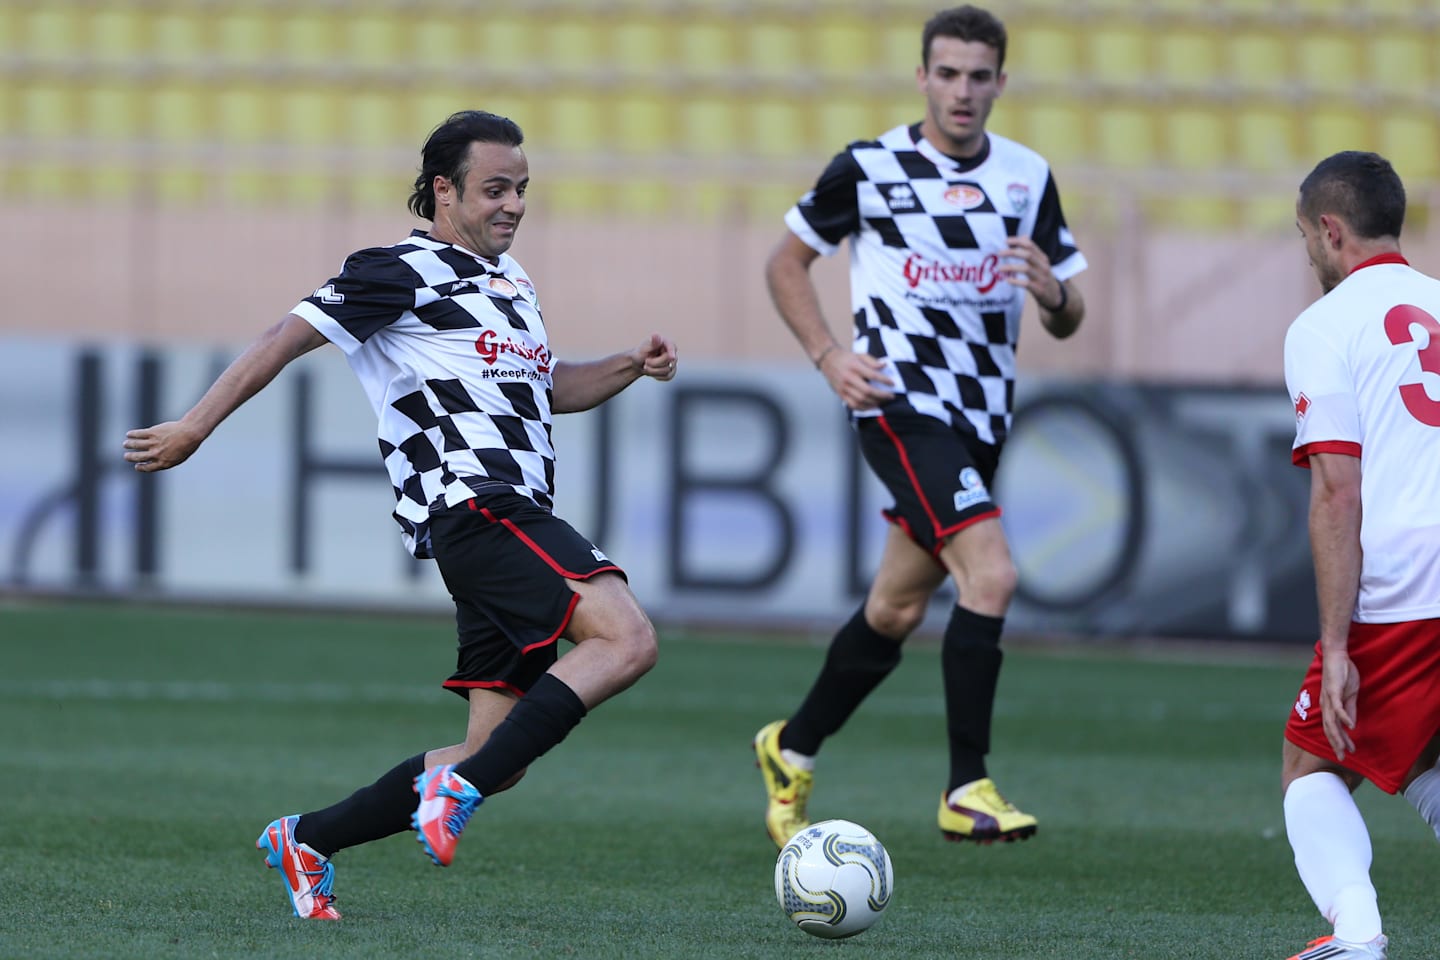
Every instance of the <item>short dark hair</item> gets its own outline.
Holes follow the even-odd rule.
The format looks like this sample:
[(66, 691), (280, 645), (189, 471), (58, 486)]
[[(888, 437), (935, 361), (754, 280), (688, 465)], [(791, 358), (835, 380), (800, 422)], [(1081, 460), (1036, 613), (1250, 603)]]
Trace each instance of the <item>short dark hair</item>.
[(968, 42), (978, 42), (994, 48), (998, 54), (997, 69), (1003, 69), (1007, 45), (1007, 32), (1002, 22), (986, 10), (968, 4), (936, 12), (925, 24), (922, 36), (922, 66), (928, 69), (931, 46), (936, 37), (949, 37)]
[(1383, 157), (1373, 152), (1344, 151), (1323, 159), (1301, 183), (1299, 195), (1299, 211), (1307, 221), (1317, 223), (1321, 214), (1331, 214), (1341, 219), (1362, 239), (1400, 236), (1405, 214), (1406, 198), (1403, 184), (1390, 163)]
[(520, 127), (510, 119), (481, 110), (467, 110), (454, 113), (430, 134), (422, 150), (422, 167), (414, 182), (414, 188), (408, 202), (410, 210), (421, 219), (434, 221), (435, 212), (434, 177), (443, 175), (454, 185), (458, 196), (463, 196), (464, 181), (468, 168), (469, 147), (472, 142), (496, 143), (517, 147), (522, 144), (524, 137)]

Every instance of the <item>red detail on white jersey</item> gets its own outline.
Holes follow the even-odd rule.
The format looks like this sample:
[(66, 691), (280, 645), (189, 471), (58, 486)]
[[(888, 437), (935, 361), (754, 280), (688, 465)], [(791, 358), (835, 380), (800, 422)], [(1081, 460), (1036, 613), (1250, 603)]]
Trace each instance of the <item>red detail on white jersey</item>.
[(918, 254), (911, 254), (904, 263), (903, 274), (908, 286), (913, 289), (925, 281), (943, 283), (964, 283), (974, 285), (978, 292), (987, 293), (993, 289), (1001, 278), (998, 271), (999, 257), (995, 254), (987, 255), (977, 263), (931, 261)]
[(1295, 398), (1294, 405), (1297, 420), (1303, 419), (1310, 406), (1309, 399), (1303, 391)]

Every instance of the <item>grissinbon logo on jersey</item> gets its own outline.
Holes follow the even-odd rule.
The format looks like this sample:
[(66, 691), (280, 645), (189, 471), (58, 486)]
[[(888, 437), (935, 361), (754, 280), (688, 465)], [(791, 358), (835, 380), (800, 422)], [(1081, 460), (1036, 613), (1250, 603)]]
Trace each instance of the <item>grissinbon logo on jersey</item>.
[(476, 351), (487, 365), (494, 365), (501, 354), (509, 354), (521, 359), (535, 361), (537, 373), (549, 373), (552, 354), (544, 345), (520, 343), (510, 338), (500, 340), (494, 330), (484, 330), (474, 343)]
[(903, 265), (903, 275), (909, 287), (913, 290), (922, 282), (973, 284), (979, 293), (989, 293), (1001, 279), (998, 271), (999, 255), (991, 254), (974, 263), (933, 261), (912, 252)]

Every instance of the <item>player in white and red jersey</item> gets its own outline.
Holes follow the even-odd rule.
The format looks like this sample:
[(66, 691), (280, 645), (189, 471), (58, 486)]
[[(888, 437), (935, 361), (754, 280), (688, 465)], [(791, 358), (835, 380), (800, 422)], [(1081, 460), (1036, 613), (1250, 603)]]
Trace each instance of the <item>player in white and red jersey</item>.
[[(926, 101), (925, 120), (852, 145), (833, 159), (815, 185), (784, 218), (788, 231), (768, 260), (766, 277), (778, 312), (853, 416), (863, 456), (894, 498), (885, 550), (865, 603), (835, 635), (820, 674), (797, 712), (758, 731), (755, 747), (767, 791), (767, 831), (780, 847), (806, 823), (815, 754), (899, 662), (902, 643), (921, 622), (931, 597), (949, 576), (959, 593), (941, 644), (950, 770), (937, 813), (940, 830), (949, 839), (983, 842), (1024, 839), (1036, 833), (1037, 820), (1005, 800), (986, 770), (991, 721), (1001, 661), (1000, 638), (1017, 576), (990, 488), (1013, 413), (1017, 337), (1027, 294), (1035, 300), (1045, 329), (1060, 338), (1076, 331), (1085, 307), (1072, 278), (1087, 266), (1066, 225), (1055, 181), (1043, 156), (984, 129), (993, 104), (1004, 88), (1005, 27), (989, 12), (967, 5), (936, 13), (923, 29), (917, 84)], [(834, 254), (848, 239), (854, 327), (849, 338), (837, 341), (819, 307), (810, 268), (819, 256)]]
[[(124, 457), (143, 473), (167, 469), (184, 462), (229, 414), (271, 381), (290, 361), (328, 342), (342, 348), (377, 414), (380, 451), (392, 483), (403, 540), (416, 557), (434, 558), (457, 608), (458, 668), (443, 685), (468, 699), (465, 741), (412, 756), (338, 804), (274, 820), (256, 840), (269, 866), (278, 869), (298, 917), (337, 920), (330, 856), (342, 849), (412, 828), (435, 863), (448, 866), (465, 823), (483, 798), (515, 784), (531, 762), (562, 741), (590, 709), (631, 685), (656, 662), (656, 634), (618, 566), (553, 512), (552, 415), (594, 408), (644, 376), (670, 381), (677, 370), (675, 345), (657, 333), (634, 349), (585, 363), (555, 360), (531, 280), (508, 253), (525, 210), (529, 175), (520, 127), (508, 119), (480, 111), (462, 111), (435, 129), (426, 142), (409, 208), (432, 226), (396, 244), (354, 252), (341, 270), (244, 351), (182, 419), (128, 432)], [(281, 755), (276, 766), (303, 776), (305, 765)], [(556, 651), (562, 637), (574, 645), (562, 656)]]
[(1290, 959), (1385, 958), (1387, 945), (1370, 876), (1371, 840), (1351, 793), (1365, 779), (1391, 794), (1402, 791), (1440, 835), (1440, 572), (1440, 281), (1412, 269), (1400, 252), (1399, 239), (1405, 212), (1405, 188), (1388, 162), (1374, 153), (1344, 152), (1323, 160), (1301, 184), (1296, 220), (1324, 295), (1293, 322), (1285, 340), (1285, 374), (1297, 421), (1293, 461), (1311, 470), (1310, 532), (1317, 584), (1320, 632), (1312, 662), (1287, 722), (1282, 776), (1287, 831), (1302, 882), (1335, 931)]

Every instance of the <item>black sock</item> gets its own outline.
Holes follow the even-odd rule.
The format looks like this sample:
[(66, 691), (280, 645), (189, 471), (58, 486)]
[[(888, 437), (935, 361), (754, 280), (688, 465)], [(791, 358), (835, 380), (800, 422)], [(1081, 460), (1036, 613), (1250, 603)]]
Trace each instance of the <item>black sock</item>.
[(982, 615), (958, 606), (952, 612), (944, 634), (942, 646), (942, 673), (945, 693), (948, 735), (951, 759), (950, 785), (947, 791), (986, 776), (985, 755), (989, 752), (991, 719), (1002, 657), (999, 645), (1004, 618)]
[(818, 752), (823, 740), (838, 731), (868, 695), (900, 662), (902, 641), (884, 636), (873, 629), (866, 620), (863, 605), (835, 635), (820, 673), (799, 709), (782, 730), (779, 739), (781, 748), (812, 756)]
[(370, 785), (357, 790), (347, 799), (321, 810), (303, 814), (295, 828), (295, 841), (305, 843), (324, 856), (329, 857), (339, 850), (409, 830), (418, 801), (413, 781), (425, 769), (423, 752), (399, 764)]
[(455, 766), (455, 773), (467, 780), (485, 797), (565, 738), (587, 713), (583, 703), (570, 687), (552, 674), (543, 675), (514, 706), (476, 753)]

